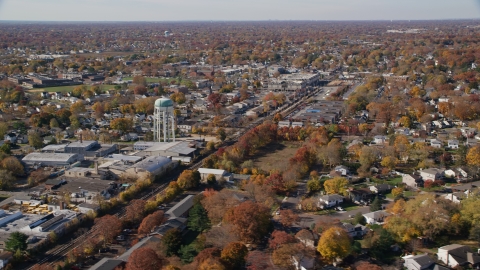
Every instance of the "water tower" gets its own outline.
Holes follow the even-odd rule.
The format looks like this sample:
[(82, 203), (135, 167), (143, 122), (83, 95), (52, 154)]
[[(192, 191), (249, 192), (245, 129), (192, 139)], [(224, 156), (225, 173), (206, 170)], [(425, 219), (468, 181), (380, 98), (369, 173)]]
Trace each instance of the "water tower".
[(175, 118), (174, 113), (173, 102), (171, 99), (164, 97), (155, 100), (154, 117), (154, 141), (160, 142), (164, 142), (175, 141)]

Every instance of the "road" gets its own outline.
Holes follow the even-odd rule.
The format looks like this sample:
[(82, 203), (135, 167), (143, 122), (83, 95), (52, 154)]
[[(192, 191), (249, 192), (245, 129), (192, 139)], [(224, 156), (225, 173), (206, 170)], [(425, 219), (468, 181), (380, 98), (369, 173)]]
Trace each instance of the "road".
[[(58, 261), (63, 260), (70, 251), (78, 247), (92, 237), (96, 237), (96, 233), (94, 227), (86, 233), (63, 244), (54, 247), (46, 252), (42, 259), (35, 262), (35, 265), (47, 263), (51, 265)], [(165, 192), (169, 182), (175, 180), (179, 176), (181, 172), (177, 172), (161, 182), (163, 183), (155, 183), (150, 193), (144, 195), (139, 199), (147, 200), (154, 197), (158, 194)], [(229, 138), (224, 142), (224, 146), (232, 145), (234, 143), (249, 130), (261, 124), (266, 120), (269, 120), (273, 117), (274, 113), (272, 113), (265, 117), (257, 119), (241, 131), (238, 132), (233, 136)], [(299, 99), (293, 103), (283, 106), (274, 112), (290, 111), (292, 110), (304, 102), (309, 96), (313, 95), (316, 91), (314, 91), (307, 96)], [(116, 210), (109, 214), (115, 215), (122, 219), (125, 215), (125, 207)], [(205, 157), (186, 169), (194, 170), (198, 169), (203, 164), (203, 160), (208, 157)], [(34, 266), (33, 265), (23, 269), (31, 270)]]
[(356, 91), (357, 87), (360, 87), (358, 86), (363, 85), (363, 83), (356, 83), (356, 84), (351, 86), (349, 90), (345, 93), (344, 92), (343, 98), (344, 100), (348, 99), (348, 98), (352, 93)]

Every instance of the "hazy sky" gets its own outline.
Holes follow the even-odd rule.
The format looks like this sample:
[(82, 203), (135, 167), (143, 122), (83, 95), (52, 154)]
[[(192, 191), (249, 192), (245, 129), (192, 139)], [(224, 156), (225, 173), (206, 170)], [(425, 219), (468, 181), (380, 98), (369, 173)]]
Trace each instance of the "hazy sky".
[(172, 21), (195, 20), (336, 20), (384, 20), (401, 19), (405, 20), (426, 19), (447, 19), (480, 18), (480, 0), (167, 0), (24, 0), (0, 0), (0, 20), (32, 20), (55, 21)]

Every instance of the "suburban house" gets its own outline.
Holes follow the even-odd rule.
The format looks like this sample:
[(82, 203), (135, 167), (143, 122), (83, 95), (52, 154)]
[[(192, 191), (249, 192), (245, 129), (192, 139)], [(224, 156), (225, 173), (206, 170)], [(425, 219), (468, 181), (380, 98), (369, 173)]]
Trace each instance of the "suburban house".
[(476, 132), (476, 129), (472, 128), (462, 128), (461, 131), (463, 136), (467, 138), (470, 138), (474, 136)]
[(449, 140), (447, 141), (448, 145), (448, 148), (453, 149), (458, 149), (459, 147), (459, 141), (457, 140)]
[(326, 209), (324, 208), (329, 208), (337, 206), (342, 203), (343, 203), (344, 199), (344, 197), (340, 195), (336, 194), (332, 194), (330, 195), (324, 195), (320, 197), (317, 204), (319, 208)]
[(346, 230), (350, 237), (361, 237), (367, 234), (367, 233), (371, 230), (361, 224), (353, 225), (349, 223), (342, 223), (342, 227)]
[(448, 266), (454, 268), (458, 266), (468, 266), (474, 268), (480, 265), (480, 256), (478, 253), (472, 252), (470, 247), (457, 244), (453, 244), (445, 246), (439, 248), (437, 253), (438, 259)]
[(292, 263), (295, 269), (298, 270), (311, 270), (316, 269), (316, 262), (315, 258), (310, 257), (298, 256), (292, 256)]
[(349, 197), (352, 202), (357, 203), (366, 203), (371, 199), (372, 193), (368, 188), (362, 188), (358, 189), (352, 189), (348, 190)]
[(206, 182), (208, 177), (210, 174), (214, 175), (217, 181), (222, 179), (222, 178), (228, 181), (231, 181), (233, 178), (233, 174), (229, 173), (225, 170), (217, 169), (199, 168), (198, 171), (200, 174), (201, 178), (201, 182)]
[(431, 147), (436, 148), (441, 148), (443, 147), (443, 143), (440, 141), (436, 139), (432, 139), (430, 142)]
[(423, 186), (424, 181), (420, 175), (412, 174), (403, 174), (402, 177), (402, 183), (405, 183), (407, 186), (416, 188), (420, 187), (424, 187)]
[(387, 137), (382, 135), (378, 135), (374, 137), (374, 140), (375, 144), (384, 144), (386, 142), (387, 138)]
[(402, 258), (404, 261), (404, 268), (408, 270), (420, 270), (427, 269), (444, 270), (448, 270), (449, 268), (436, 264), (434, 262), (426, 253), (425, 254), (415, 255), (408, 255)]
[(461, 192), (449, 193), (442, 196), (444, 198), (451, 201), (456, 203), (460, 203), (460, 202), (468, 197), (469, 192), (468, 190), (464, 192)]
[(367, 223), (370, 224), (378, 224), (380, 225), (384, 223), (386, 217), (390, 216), (390, 214), (388, 212), (381, 210), (377, 211), (364, 214), (363, 215), (365, 218)]
[(371, 186), (369, 187), (372, 192), (378, 194), (385, 194), (390, 192), (393, 188), (394, 187), (388, 184), (377, 184), (379, 185)]
[(338, 165), (340, 166), (336, 166), (334, 170), (337, 172), (341, 173), (342, 176), (345, 176), (349, 174), (349, 170), (348, 167), (347, 167), (343, 165)]
[(429, 180), (437, 180), (443, 178), (444, 169), (433, 168), (429, 168), (420, 171), (420, 175), (423, 179), (424, 181)]
[(316, 234), (312, 233), (312, 231), (305, 229), (303, 229), (295, 235), (296, 238), (307, 247), (314, 248), (315, 248), (315, 243), (318, 239), (318, 234)]

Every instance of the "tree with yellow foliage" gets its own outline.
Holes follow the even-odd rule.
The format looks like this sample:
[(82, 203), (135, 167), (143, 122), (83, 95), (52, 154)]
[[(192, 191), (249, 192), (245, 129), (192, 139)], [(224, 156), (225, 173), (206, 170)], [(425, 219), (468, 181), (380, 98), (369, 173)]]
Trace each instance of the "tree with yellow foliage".
[(468, 152), (466, 158), (467, 164), (471, 166), (480, 166), (480, 146), (477, 145), (477, 146), (472, 147)]
[(341, 228), (337, 227), (331, 227), (322, 234), (317, 247), (318, 252), (328, 261), (332, 261), (345, 258), (349, 254), (351, 250), (351, 242), (349, 237), (345, 230)]
[(401, 126), (405, 127), (410, 128), (412, 124), (412, 122), (410, 118), (411, 117), (406, 116), (402, 116), (399, 120), (400, 121), (398, 121)]
[(404, 190), (402, 187), (396, 187), (398, 188), (393, 188), (391, 192), (394, 197), (395, 197), (399, 196), (403, 194)]
[[(401, 199), (398, 199), (388, 210), (389, 212), (395, 215), (398, 215), (404, 212), (405, 208), (405, 200)], [(402, 191), (403, 193), (403, 188)], [(393, 191), (392, 192), (393, 194)]]
[(201, 270), (224, 270), (226, 269), (224, 265), (220, 262), (217, 260), (212, 258), (208, 258), (198, 266), (198, 269)]
[(396, 165), (398, 160), (394, 157), (390, 156), (387, 156), (382, 159), (381, 164), (382, 166), (388, 168), (390, 170), (394, 169)]
[(346, 188), (348, 184), (348, 180), (346, 178), (340, 177), (335, 177), (324, 182), (324, 187), (327, 194), (342, 194), (346, 192)]

